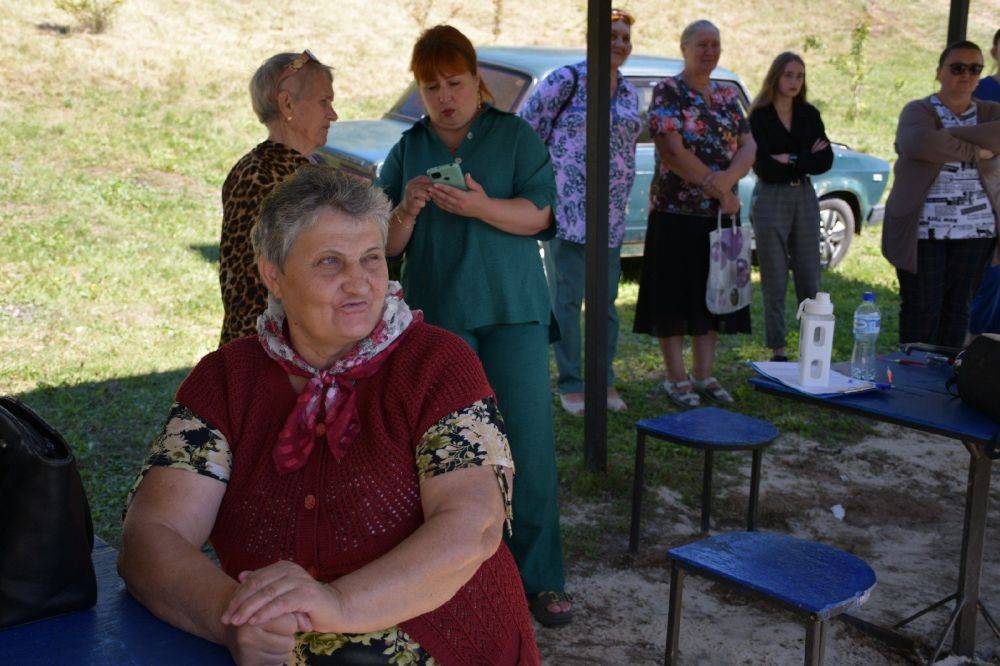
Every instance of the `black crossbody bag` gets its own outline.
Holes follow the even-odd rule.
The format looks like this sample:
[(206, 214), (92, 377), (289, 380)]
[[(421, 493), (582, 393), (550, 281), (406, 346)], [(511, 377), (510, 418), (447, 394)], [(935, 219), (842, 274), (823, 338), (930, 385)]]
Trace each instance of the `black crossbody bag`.
[(94, 536), (89, 507), (74, 457), (63, 437), (26, 405), (13, 398), (0, 396), (0, 629), (90, 607), (97, 601), (96, 578), (91, 558)]

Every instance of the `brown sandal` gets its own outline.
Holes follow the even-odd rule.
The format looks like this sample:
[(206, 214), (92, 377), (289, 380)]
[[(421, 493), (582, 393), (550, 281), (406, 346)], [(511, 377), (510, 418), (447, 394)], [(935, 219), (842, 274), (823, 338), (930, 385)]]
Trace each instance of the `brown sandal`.
[(572, 596), (565, 592), (545, 591), (528, 595), (530, 611), (536, 620), (545, 627), (557, 627), (567, 625), (573, 620), (574, 608), (561, 612), (553, 612), (549, 609), (549, 605), (565, 602), (572, 602)]

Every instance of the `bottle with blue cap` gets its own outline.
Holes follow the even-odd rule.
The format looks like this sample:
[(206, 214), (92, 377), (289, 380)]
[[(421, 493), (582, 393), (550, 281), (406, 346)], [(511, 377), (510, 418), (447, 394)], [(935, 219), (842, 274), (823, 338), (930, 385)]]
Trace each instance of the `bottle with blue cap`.
[(853, 378), (870, 381), (874, 381), (876, 374), (877, 341), (880, 330), (881, 319), (880, 312), (875, 303), (875, 294), (871, 292), (864, 292), (862, 301), (855, 311), (853, 328), (854, 336), (854, 347), (851, 360), (851, 374)]

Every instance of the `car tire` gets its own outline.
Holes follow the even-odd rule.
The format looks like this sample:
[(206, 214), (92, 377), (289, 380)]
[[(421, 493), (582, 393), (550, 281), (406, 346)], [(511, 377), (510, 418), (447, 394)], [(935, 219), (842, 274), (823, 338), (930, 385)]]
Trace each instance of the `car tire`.
[(821, 267), (825, 269), (831, 269), (836, 267), (843, 261), (849, 250), (855, 229), (855, 216), (852, 208), (848, 202), (840, 198), (832, 197), (823, 199), (819, 202), (820, 216), (820, 259)]

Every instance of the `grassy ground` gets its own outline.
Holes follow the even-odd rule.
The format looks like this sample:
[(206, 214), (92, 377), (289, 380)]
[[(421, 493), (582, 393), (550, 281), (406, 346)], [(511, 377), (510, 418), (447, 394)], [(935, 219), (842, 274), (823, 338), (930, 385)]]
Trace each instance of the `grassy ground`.
[[(70, 21), (49, 2), (0, 2), (0, 183), (0, 393), (19, 394), (64, 432), (77, 452), (101, 536), (117, 541), (120, 501), (150, 439), (165, 417), (173, 390), (198, 358), (216, 346), (221, 318), (216, 267), (220, 218), (219, 189), (230, 165), (263, 135), (249, 108), (245, 85), (256, 64), (275, 51), (309, 48), (337, 67), (336, 106), (344, 119), (377, 116), (406, 82), (408, 47), (419, 30), (401, 0), (383, 4), (378, 20), (366, 20), (372, 6), (360, 0), (346, 0), (323, 7), (228, 0), (193, 5), (179, 0), (127, 0), (106, 35), (54, 30)], [(829, 60), (847, 49), (849, 26), (859, 7), (855, 0), (668, 3), (649, 0), (626, 3), (637, 15), (636, 52), (676, 55), (678, 34), (685, 22), (708, 15), (723, 28), (725, 65), (739, 72), (754, 90), (774, 53), (785, 48), (801, 49), (807, 37), (816, 36), (822, 47), (807, 53), (813, 99), (823, 110), (832, 137), (889, 159), (896, 112), (907, 99), (931, 92), (933, 63), (945, 32), (947, 2), (871, 2), (874, 21), (864, 99), (868, 109), (855, 121), (846, 120), (847, 82)], [(623, 332), (617, 370), (630, 413), (610, 417), (608, 475), (580, 474), (581, 423), (559, 413), (557, 427), (565, 500), (606, 498), (619, 508), (627, 493), (633, 419), (667, 410), (665, 399), (653, 393), (661, 367), (653, 341), (629, 334), (636, 293), (634, 266), (620, 295)], [(865, 423), (810, 412), (754, 394), (745, 386), (745, 358), (762, 358), (760, 311), (754, 310), (755, 335), (726, 338), (719, 359), (719, 375), (737, 394), (739, 409), (773, 420), (780, 428), (818, 439), (852, 439), (867, 431)], [(877, 251), (877, 232), (857, 240), (845, 264), (823, 278), (838, 305), (837, 357), (849, 355), (849, 316), (862, 290), (874, 288), (882, 305), (886, 348), (896, 336), (896, 282)], [(562, 0), (544, 4), (520, 0), (504, 2), (499, 43), (582, 45), (585, 18), (583, 5)], [(432, 6), (431, 23), (449, 17), (479, 43), (493, 42), (491, 3), (469, 6), (440, 1)], [(682, 450), (668, 450), (651, 471), (659, 481), (690, 489), (697, 473)], [(971, 36), (985, 43), (1000, 8), (1000, 0), (972, 2)]]

